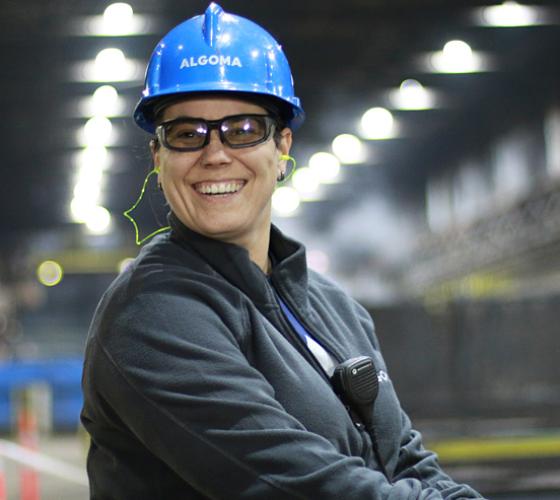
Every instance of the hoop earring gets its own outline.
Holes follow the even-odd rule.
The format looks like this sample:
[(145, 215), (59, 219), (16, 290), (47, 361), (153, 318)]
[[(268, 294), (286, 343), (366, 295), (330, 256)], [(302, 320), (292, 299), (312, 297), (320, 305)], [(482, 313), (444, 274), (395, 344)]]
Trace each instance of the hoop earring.
[(152, 232), (140, 240), (139, 233), (139, 229), (137, 224), (134, 218), (130, 213), (135, 210), (140, 203), (144, 195), (149, 178), (153, 175), (157, 175), (160, 172), (158, 167), (154, 167), (145, 177), (139, 197), (129, 209), (123, 212), (124, 217), (125, 217), (133, 224), (135, 231), (135, 241), (138, 246), (142, 244), (157, 234), (169, 230), (170, 226), (162, 227)]
[(292, 163), (292, 167), (287, 175), (283, 170), (277, 178), (277, 182), (280, 183), (287, 181), (291, 177), (297, 166), (296, 161), (292, 156), (285, 154), (283, 154), (278, 158), (282, 161), (287, 161)]

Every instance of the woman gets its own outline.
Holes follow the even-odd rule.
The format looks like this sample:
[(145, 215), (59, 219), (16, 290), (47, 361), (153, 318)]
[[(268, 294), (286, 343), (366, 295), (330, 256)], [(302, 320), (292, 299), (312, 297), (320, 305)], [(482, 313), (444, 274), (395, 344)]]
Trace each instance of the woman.
[(104, 296), (95, 315), (88, 340), (84, 370), (84, 406), (81, 418), (91, 437), (88, 465), (92, 498), (97, 499), (332, 499), (436, 499), (481, 498), (473, 489), (455, 483), (441, 471), (433, 454), (423, 449), (421, 439), (401, 409), (391, 384), (368, 313), (329, 281), (306, 268), (304, 248), (271, 225), (271, 198), (276, 182), (284, 176), (294, 129), (303, 121), (303, 110), (293, 92), (290, 69), (278, 44), (260, 27), (211, 3), (204, 15), (192, 18), (171, 31), (158, 45), (148, 67), (145, 92), (134, 113), (137, 124), (156, 135), (151, 144), (155, 172), (171, 209), (169, 232), (158, 236), (141, 251), (134, 264), (116, 279)]

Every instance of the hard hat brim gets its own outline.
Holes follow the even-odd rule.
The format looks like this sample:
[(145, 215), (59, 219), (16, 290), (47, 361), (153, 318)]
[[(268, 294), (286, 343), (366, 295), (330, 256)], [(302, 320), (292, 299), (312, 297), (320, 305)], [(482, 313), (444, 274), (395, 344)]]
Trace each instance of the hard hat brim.
[(201, 97), (223, 95), (257, 104), (279, 116), (286, 126), (293, 130), (299, 129), (305, 118), (305, 114), (302, 108), (285, 100), (265, 92), (245, 91), (240, 91), (236, 89), (221, 88), (214, 90), (175, 91), (167, 93), (161, 92), (151, 98), (142, 97), (136, 105), (133, 115), (134, 120), (139, 127), (151, 134), (155, 133), (157, 115), (161, 114), (161, 110), (176, 102)]

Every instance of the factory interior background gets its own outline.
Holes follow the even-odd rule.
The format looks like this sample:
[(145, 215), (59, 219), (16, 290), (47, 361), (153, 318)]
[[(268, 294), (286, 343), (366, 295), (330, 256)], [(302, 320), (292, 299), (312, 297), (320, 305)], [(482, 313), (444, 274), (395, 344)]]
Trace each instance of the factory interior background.
[[(560, 68), (560, 2), (552, 1), (358, 0), (257, 1), (222, 0), (224, 10), (246, 17), (266, 27), (284, 48), (307, 119), (295, 134), (292, 152), (298, 167), (273, 195), (274, 224), (306, 245), (308, 264), (339, 283), (369, 310), (402, 405), (451, 476), (472, 485), (490, 499), (560, 499)], [(74, 500), (89, 498), (84, 464), (88, 438), (79, 423), (81, 366), (89, 322), (103, 291), (138, 252), (134, 228), (122, 213), (134, 204), (151, 165), (148, 135), (135, 126), (130, 116), (141, 92), (146, 63), (156, 42), (172, 27), (207, 8), (208, 1), (135, 0), (125, 4), (94, 0), (0, 0), (0, 101), (3, 150), (0, 189), (0, 498), (4, 498)], [(167, 206), (153, 179), (135, 213), (141, 237), (166, 224)]]

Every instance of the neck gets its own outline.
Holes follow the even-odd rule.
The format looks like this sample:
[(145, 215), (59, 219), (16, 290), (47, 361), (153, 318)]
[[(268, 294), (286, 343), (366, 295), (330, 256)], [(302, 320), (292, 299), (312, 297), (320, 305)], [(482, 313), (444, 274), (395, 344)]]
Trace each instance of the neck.
[(270, 238), (270, 233), (268, 230), (265, 235), (261, 236), (257, 241), (250, 242), (253, 244), (246, 245), (242, 245), (248, 250), (250, 258), (265, 274), (269, 274), (271, 269), (271, 265), (270, 260), (268, 254)]
[(265, 274), (269, 274), (271, 269), (271, 263), (268, 255), (269, 249), (271, 224), (270, 217), (264, 219), (262, 223), (252, 228), (253, 230), (233, 236), (226, 233), (218, 235), (205, 233), (192, 228), (179, 219), (175, 214), (173, 214), (176, 219), (190, 229), (203, 235), (203, 236), (229, 243), (245, 248), (248, 251), (250, 260), (256, 264)]
[(231, 242), (243, 247), (248, 250), (250, 260), (256, 264), (265, 274), (269, 274), (271, 267), (269, 257), (269, 251), (271, 224), (270, 207), (268, 213), (264, 213), (253, 226), (250, 231), (248, 231), (240, 237)]

